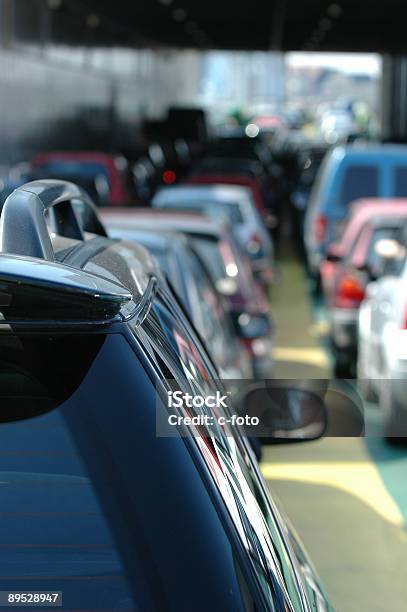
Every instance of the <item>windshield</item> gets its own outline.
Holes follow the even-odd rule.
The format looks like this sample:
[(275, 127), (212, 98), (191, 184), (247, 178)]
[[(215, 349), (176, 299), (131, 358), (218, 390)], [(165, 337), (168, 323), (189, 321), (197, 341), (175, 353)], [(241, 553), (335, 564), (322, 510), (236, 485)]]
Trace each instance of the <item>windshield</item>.
[(376, 197), (378, 193), (378, 169), (376, 166), (360, 165), (351, 165), (344, 169), (342, 180), (342, 186), (340, 191), (339, 200), (340, 204), (344, 207), (346, 207), (352, 202), (363, 197)]

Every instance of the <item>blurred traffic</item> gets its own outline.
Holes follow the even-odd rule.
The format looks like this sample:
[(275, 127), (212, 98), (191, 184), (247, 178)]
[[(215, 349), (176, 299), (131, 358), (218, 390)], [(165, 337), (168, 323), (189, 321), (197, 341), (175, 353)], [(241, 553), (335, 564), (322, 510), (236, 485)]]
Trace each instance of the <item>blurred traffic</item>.
[[(298, 109), (231, 112), (213, 125), (206, 111), (190, 107), (171, 107), (164, 120), (146, 121), (139, 146), (116, 151), (84, 150), (39, 151), (31, 158), (2, 168), (2, 204), (14, 189), (29, 181), (43, 178), (69, 180), (83, 188), (103, 211), (103, 218), (110, 235), (144, 245), (153, 255), (173, 287), (224, 378), (273, 378), (273, 345), (278, 326), (273, 315), (273, 285), (284, 283), (284, 255), (289, 245), (304, 267), (312, 303), (323, 309), (328, 329), (320, 338), (332, 362), (332, 377), (353, 379), (365, 400), (377, 400), (383, 407), (384, 432), (391, 441), (398, 440), (397, 423), (404, 419), (403, 395), (405, 326), (403, 283), (407, 207), (407, 146), (379, 142), (374, 134), (374, 115), (365, 103), (321, 104), (314, 115)], [(290, 377), (300, 377), (294, 363)], [(398, 378), (397, 385), (388, 382)]]
[[(0, 395), (3, 405), (1, 466), (4, 507), (0, 523), (0, 547), (13, 557), (1, 588), (49, 580), (57, 592), (63, 579), (68, 609), (156, 610), (317, 612), (373, 610), (403, 612), (407, 596), (405, 574), (407, 506), (407, 124), (404, 107), (407, 58), (313, 53), (324, 40), (356, 31), (355, 50), (365, 35), (360, 25), (349, 27), (350, 3), (271, 3), (262, 50), (256, 50), (263, 12), (245, 8), (236, 23), (231, 7), (201, 8), (203, 24), (215, 20), (215, 43), (189, 7), (181, 8), (176, 0), (114, 4), (70, 0), (0, 1), (4, 47), (0, 60), (4, 117), (0, 131), (0, 276), (1, 348)], [(168, 399), (179, 391), (203, 403), (180, 406), (177, 435), (159, 430)], [(229, 416), (234, 410), (222, 400), (239, 395), (235, 417), (261, 416), (263, 431), (245, 422), (235, 430), (223, 422), (207, 425), (200, 417)], [(282, 40), (300, 31), (300, 21), (309, 29), (295, 54), (283, 51)], [(78, 21), (86, 23), (85, 43), (71, 43)], [(291, 519), (316, 563), (321, 582), (290, 523)], [(287, 7), (287, 25), (273, 26), (282, 5)], [(221, 397), (221, 405), (205, 405), (206, 396)], [(243, 46), (253, 32), (250, 52)]]

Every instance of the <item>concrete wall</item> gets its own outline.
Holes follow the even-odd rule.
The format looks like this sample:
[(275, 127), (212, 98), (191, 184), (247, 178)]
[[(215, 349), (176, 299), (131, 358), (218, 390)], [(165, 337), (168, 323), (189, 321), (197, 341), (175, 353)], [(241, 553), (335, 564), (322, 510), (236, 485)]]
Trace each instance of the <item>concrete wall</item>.
[[(101, 49), (88, 46), (71, 48), (52, 42), (49, 3), (44, 0), (0, 0), (0, 163), (15, 162), (30, 158), (33, 153), (46, 149), (86, 148), (113, 149), (135, 145), (139, 138), (140, 126), (144, 118), (158, 118), (164, 115), (168, 105), (189, 102), (192, 97), (195, 80), (194, 73), (198, 74), (198, 61), (194, 53), (145, 48), (135, 49)], [(19, 35), (23, 27), (24, 36)]]

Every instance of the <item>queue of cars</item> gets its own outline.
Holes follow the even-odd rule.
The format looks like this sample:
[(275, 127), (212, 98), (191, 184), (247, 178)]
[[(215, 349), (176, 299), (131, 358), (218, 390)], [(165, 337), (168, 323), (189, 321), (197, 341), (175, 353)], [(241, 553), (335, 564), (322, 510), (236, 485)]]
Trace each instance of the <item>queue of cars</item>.
[[(270, 217), (278, 221), (279, 210), (265, 188), (274, 175), (263, 157), (260, 174), (252, 173), (237, 149), (236, 159), (203, 157), (182, 182), (157, 189), (150, 206), (145, 208), (130, 187), (128, 167), (122, 157), (92, 152), (41, 153), (14, 175), (16, 190), (6, 197), (0, 219), (0, 295), (2, 322), (0, 338), (0, 395), (3, 413), (1, 435), (4, 452), (0, 467), (3, 476), (2, 501), (7, 518), (0, 527), (10, 561), (9, 588), (28, 589), (33, 579), (57, 592), (64, 581), (64, 605), (72, 609), (159, 610), (307, 612), (333, 610), (320, 580), (286, 517), (280, 512), (258, 469), (263, 445), (320, 438), (327, 431), (335, 435), (335, 421), (323, 402), (328, 385), (273, 381), (273, 323), (268, 292), (276, 267)], [(169, 166), (158, 149), (149, 152), (160, 170)], [(205, 161), (213, 174), (201, 171)], [(20, 518), (27, 511), (23, 532)]]
[(236, 185), (226, 185), (217, 183), (208, 185), (200, 184), (190, 184), (160, 188), (156, 193), (151, 202), (153, 207), (171, 210), (195, 210), (218, 219), (221, 214), (229, 223), (236, 239), (243, 250), (251, 260), (254, 270), (264, 282), (271, 281), (273, 276), (274, 256), (272, 240), (265, 224), (264, 218), (256, 207), (252, 191), (247, 187)]
[[(33, 584), (58, 595), (65, 608), (190, 612), (228, 611), (307, 612), (332, 610), (318, 576), (287, 519), (281, 514), (261, 475), (253, 450), (259, 454), (259, 437), (264, 444), (319, 438), (328, 425), (326, 408), (319, 394), (292, 384), (251, 383), (231, 396), (223, 376), (250, 376), (252, 367), (266, 367), (270, 377), (270, 322), (263, 284), (256, 278), (250, 258), (241, 247), (221, 213), (217, 219), (194, 212), (106, 207), (102, 221), (87, 193), (73, 183), (52, 178), (32, 181), (17, 188), (5, 201), (0, 218), (0, 260), (1, 308), (0, 361), (2, 510), (1, 536), (7, 555), (8, 589), (31, 591)], [(244, 425), (261, 416), (261, 433), (250, 439)]]
[(360, 198), (398, 198), (407, 196), (407, 149), (405, 145), (376, 144), (356, 144), (335, 147), (325, 156), (313, 186), (308, 205), (305, 220), (305, 239), (309, 264), (312, 274), (317, 276), (319, 272), (319, 265), (327, 253), (329, 246), (339, 238), (346, 222), (350, 204)]
[[(407, 148), (401, 145), (359, 144), (337, 146), (323, 154), (327, 147), (302, 145), (297, 152), (297, 174), (281, 153), (279, 159), (259, 134), (250, 138), (239, 130), (229, 131), (207, 145), (205, 153), (194, 157), (194, 147), (183, 141), (149, 144), (147, 156), (157, 178), (149, 185), (149, 208), (142, 208), (138, 193), (144, 181), (135, 183), (134, 169), (145, 163), (143, 156), (131, 167), (122, 156), (91, 152), (51, 152), (40, 154), (13, 175), (13, 187), (30, 178), (50, 177), (72, 180), (86, 189), (103, 209), (104, 221), (111, 235), (145, 245), (161, 263), (162, 268), (178, 294), (196, 329), (209, 348), (223, 378), (270, 378), (272, 374), (273, 323), (268, 302), (268, 284), (276, 278), (276, 263), (271, 229), (281, 223), (281, 193), (289, 192), (298, 238), (305, 244), (308, 268), (322, 289), (330, 328), (329, 338), (335, 377), (347, 378), (359, 377), (361, 391), (384, 402), (383, 383), (393, 366), (384, 350), (375, 350), (376, 363), (369, 359), (373, 344), (383, 335), (372, 332), (372, 311), (381, 293), (373, 302), (374, 282), (389, 272), (389, 263), (379, 250), (383, 240), (396, 240), (406, 219), (407, 173)], [(174, 160), (174, 152), (178, 151), (178, 166)]]
[(330, 343), (334, 362), (334, 374), (341, 378), (357, 378), (359, 390), (367, 401), (377, 401), (384, 414), (384, 435), (392, 442), (406, 441), (407, 428), (407, 361), (405, 268), (407, 237), (407, 147), (402, 145), (375, 145), (336, 147), (325, 157), (315, 181), (306, 212), (305, 233), (309, 268), (315, 279), (319, 278), (328, 315)]

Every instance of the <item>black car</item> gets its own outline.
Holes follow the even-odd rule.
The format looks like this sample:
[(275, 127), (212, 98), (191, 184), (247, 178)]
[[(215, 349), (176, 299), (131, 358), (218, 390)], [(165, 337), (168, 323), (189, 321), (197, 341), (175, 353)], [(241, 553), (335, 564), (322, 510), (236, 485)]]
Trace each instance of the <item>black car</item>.
[(142, 245), (154, 256), (189, 316), (191, 321), (211, 355), (222, 379), (254, 378), (249, 354), (239, 342), (226, 301), (218, 292), (204, 263), (187, 236), (174, 232), (139, 230), (130, 227), (124, 222), (122, 227), (106, 225), (109, 236), (125, 239)]
[[(218, 373), (156, 267), (144, 249), (130, 242), (108, 239), (91, 203), (78, 187), (62, 181), (34, 181), (16, 190), (5, 202), (0, 222), (0, 408), (0, 555), (1, 565), (0, 590), (7, 603), (45, 601), (56, 609), (117, 610), (173, 612), (304, 611), (331, 609), (305, 554), (271, 499), (253, 454), (238, 426), (230, 431), (231, 407), (223, 408), (224, 396)], [(317, 436), (324, 429), (323, 405), (316, 404), (311, 423), (297, 421), (304, 416), (303, 397), (289, 417), (270, 403), (270, 435), (310, 425)], [(244, 402), (258, 406), (257, 388), (248, 392)], [(205, 406), (188, 405), (187, 396), (205, 398)]]

